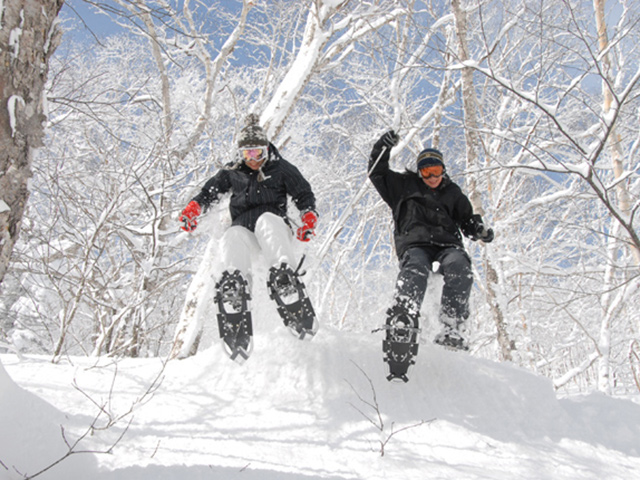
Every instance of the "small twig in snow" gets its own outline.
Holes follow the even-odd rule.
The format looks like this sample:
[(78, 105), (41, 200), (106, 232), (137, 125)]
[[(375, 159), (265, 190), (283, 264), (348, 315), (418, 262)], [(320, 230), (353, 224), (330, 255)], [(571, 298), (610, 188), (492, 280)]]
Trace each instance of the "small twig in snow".
[[(353, 386), (350, 382), (347, 382), (360, 401), (375, 411), (377, 418), (377, 422), (359, 408), (351, 403), (348, 403), (365, 418), (371, 424), (382, 433), (384, 433), (385, 427), (380, 407), (377, 399), (377, 395), (372, 380), (361, 367), (352, 361), (352, 362), (360, 371), (367, 380), (371, 390), (372, 400), (370, 401), (365, 400)], [(398, 433), (430, 423), (436, 420), (436, 417), (429, 420), (422, 420), (417, 423), (405, 426), (397, 430), (394, 430), (394, 422), (391, 423), (391, 431), (383, 440), (379, 440), (380, 448), (380, 456), (385, 456), (385, 448), (392, 438)]]

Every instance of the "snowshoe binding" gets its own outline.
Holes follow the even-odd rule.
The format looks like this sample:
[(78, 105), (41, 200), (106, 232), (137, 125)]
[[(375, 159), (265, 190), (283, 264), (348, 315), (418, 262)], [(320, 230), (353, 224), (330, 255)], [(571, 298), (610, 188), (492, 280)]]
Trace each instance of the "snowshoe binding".
[(383, 328), (386, 332), (386, 337), (383, 341), (383, 351), (385, 355), (384, 361), (388, 363), (390, 372), (386, 379), (389, 381), (395, 381), (400, 380), (404, 382), (408, 382), (407, 372), (409, 367), (415, 363), (414, 357), (418, 354), (418, 335), (420, 331), (418, 319), (417, 315), (411, 315), (400, 305), (395, 305), (388, 310), (386, 324)]
[(223, 341), (223, 346), (226, 352), (232, 360), (242, 363), (249, 358), (252, 348), (252, 322), (249, 304), (250, 298), (247, 282), (238, 269), (232, 272), (225, 271), (215, 286), (216, 290), (215, 300), (217, 305), (218, 311), (217, 317), (220, 336)]
[(267, 284), (271, 298), (276, 302), (278, 312), (286, 326), (300, 339), (309, 339), (315, 335), (318, 329), (318, 324), (313, 307), (303, 284), (299, 278), (302, 274), (298, 273), (302, 262), (294, 272), (289, 265), (283, 263), (278, 267), (271, 267)]

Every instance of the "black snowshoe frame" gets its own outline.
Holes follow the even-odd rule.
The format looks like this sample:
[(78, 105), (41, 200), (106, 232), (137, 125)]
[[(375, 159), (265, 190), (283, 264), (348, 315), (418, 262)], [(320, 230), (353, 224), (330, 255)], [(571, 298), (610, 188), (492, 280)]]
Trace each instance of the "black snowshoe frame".
[[(417, 315), (410, 315), (402, 306), (396, 305), (388, 309), (386, 324), (382, 328), (386, 333), (386, 337), (383, 341), (383, 351), (385, 355), (384, 360), (389, 366), (390, 373), (387, 377), (388, 382), (399, 379), (406, 383), (409, 380), (406, 374), (410, 366), (415, 364), (414, 358), (418, 352), (418, 336), (420, 332), (419, 324)], [(402, 318), (402, 326), (396, 323)]]
[(305, 273), (299, 273), (304, 257), (294, 272), (288, 264), (283, 263), (278, 267), (270, 267), (267, 285), (269, 290), (270, 298), (275, 301), (278, 312), (286, 326), (301, 339), (308, 339), (314, 336), (317, 331), (317, 323), (315, 313), (310, 300), (306, 292), (304, 284), (298, 278)]
[(248, 283), (239, 270), (232, 271), (225, 271), (215, 286), (216, 292), (215, 299), (218, 309), (217, 319), (219, 331), (225, 350), (233, 361), (244, 362), (250, 355), (252, 343), (252, 323), (249, 302), (251, 298), (248, 288)]

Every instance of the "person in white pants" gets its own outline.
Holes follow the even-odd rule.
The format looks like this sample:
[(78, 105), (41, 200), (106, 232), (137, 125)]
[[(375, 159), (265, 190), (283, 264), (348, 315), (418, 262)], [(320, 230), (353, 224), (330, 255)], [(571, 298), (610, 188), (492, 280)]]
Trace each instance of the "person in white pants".
[[(293, 232), (287, 216), (287, 203), (289, 196), (301, 214), (301, 225), (296, 232), (297, 239), (306, 243), (314, 236), (318, 218), (315, 206), (315, 197), (309, 183), (295, 166), (283, 158), (260, 126), (258, 116), (253, 114), (247, 117), (245, 126), (239, 134), (237, 158), (207, 181), (201, 190), (188, 204), (180, 217), (183, 231), (192, 232), (197, 226), (197, 218), (224, 194), (231, 193), (229, 206), (232, 225), (223, 235), (221, 248), (224, 271), (218, 284), (219, 290), (223, 290), (224, 279), (231, 279), (228, 285), (237, 284), (246, 289), (251, 277), (251, 262), (252, 252), (262, 252), (269, 266), (271, 275), (268, 283), (272, 297), (278, 305), (278, 310), (288, 327), (294, 325), (302, 339), (306, 333), (316, 332), (304, 322), (293, 321), (279, 301), (284, 291), (296, 290), (300, 295), (306, 295), (298, 275), (292, 242)], [(302, 308), (296, 310), (314, 316), (309, 300), (305, 297)], [(237, 270), (242, 278), (236, 275)]]
[(295, 268), (297, 264), (294, 253), (293, 240), (291, 228), (282, 217), (267, 211), (261, 215), (256, 222), (254, 232), (241, 225), (232, 226), (226, 231), (221, 240), (221, 260), (226, 270), (239, 270), (251, 285), (251, 252), (261, 252), (268, 266), (276, 267), (284, 263)]

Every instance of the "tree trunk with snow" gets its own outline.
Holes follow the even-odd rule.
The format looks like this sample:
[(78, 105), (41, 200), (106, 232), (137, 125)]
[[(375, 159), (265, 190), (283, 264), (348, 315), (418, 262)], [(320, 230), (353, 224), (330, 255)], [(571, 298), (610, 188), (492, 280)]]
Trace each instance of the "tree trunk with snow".
[(36, 0), (5, 0), (0, 13), (0, 112), (0, 284), (4, 278), (12, 251), (19, 234), (23, 214), (29, 194), (28, 181), (32, 174), (31, 167), (33, 150), (42, 145), (44, 116), (43, 93), (48, 71), (48, 61), (58, 44), (60, 36), (55, 24), (64, 0), (56, 0), (44, 2)]
[[(594, 5), (599, 48), (602, 59), (602, 65), (603, 113), (605, 118), (609, 116), (613, 108), (619, 108), (618, 104), (614, 104), (614, 96), (610, 86), (614, 84), (613, 66), (610, 53), (610, 49), (604, 12), (605, 8), (605, 0), (594, 0)], [(627, 189), (627, 182), (621, 180), (625, 173), (625, 168), (623, 161), (622, 141), (614, 124), (610, 130), (608, 144), (614, 176), (616, 183), (616, 190), (618, 205), (624, 216), (628, 217), (631, 213), (631, 204), (630, 195)], [(631, 244), (629, 246), (635, 265), (640, 265), (640, 251), (637, 245)]]
[[(183, 359), (195, 354), (198, 349), (202, 333), (204, 318), (207, 308), (212, 302), (215, 283), (214, 272), (215, 272), (213, 259), (215, 258), (218, 246), (219, 237), (214, 237), (208, 244), (197, 272), (189, 286), (178, 325), (176, 329), (170, 358)], [(215, 318), (211, 318), (208, 323), (215, 324)]]
[[(601, 299), (603, 313), (598, 343), (598, 390), (608, 394), (612, 394), (611, 361), (611, 316), (612, 304), (617, 296), (611, 293), (610, 289), (614, 288), (613, 278), (615, 265), (619, 250), (625, 248), (618, 239), (623, 232), (618, 223), (613, 220), (611, 226), (612, 234), (609, 238), (607, 251), (608, 261), (608, 266), (605, 272), (605, 293)], [(614, 96), (610, 87), (614, 82), (613, 63), (609, 52), (610, 48), (605, 17), (605, 0), (594, 0), (594, 6), (599, 48), (602, 59), (602, 73), (603, 115), (608, 118), (613, 108), (619, 108), (614, 102)], [(622, 142), (614, 123), (610, 128), (608, 146), (616, 187), (617, 202), (621, 213), (626, 217), (630, 218), (631, 212), (631, 205), (630, 196), (625, 181), (621, 180), (625, 173), (625, 168), (623, 162)], [(638, 266), (640, 262), (640, 251), (635, 244), (629, 244), (629, 248), (634, 265)]]
[[(479, 163), (477, 148), (481, 143), (477, 133), (479, 126), (477, 115), (475, 89), (473, 81), (473, 68), (464, 66), (462, 70), (462, 95), (463, 103), (467, 165), (469, 170), (477, 168)], [(500, 350), (501, 358), (508, 361), (512, 361), (511, 349), (512, 349), (502, 311), (498, 303), (498, 274), (489, 255), (485, 253), (485, 263), (488, 299), (497, 329), (497, 339)], [(469, 60), (469, 52), (467, 40), (467, 15), (459, 0), (452, 0), (452, 8), (455, 19), (456, 32), (458, 39), (458, 53), (459, 61), (463, 63)], [(467, 176), (467, 183), (470, 194), (470, 199), (476, 213), (485, 216), (481, 198), (481, 194), (474, 174)]]

